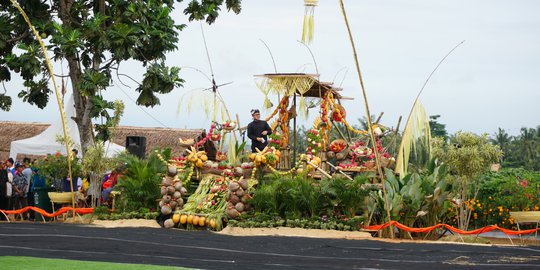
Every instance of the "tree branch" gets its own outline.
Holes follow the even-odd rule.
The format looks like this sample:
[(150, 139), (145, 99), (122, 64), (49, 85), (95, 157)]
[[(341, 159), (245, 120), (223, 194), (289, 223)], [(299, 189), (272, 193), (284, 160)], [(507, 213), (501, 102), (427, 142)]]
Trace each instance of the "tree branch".
[(18, 41), (23, 39), (29, 36), (29, 31), (27, 30), (25, 30), (25, 32), (19, 36), (8, 40), (7, 41), (6, 43), (11, 43), (18, 42)]

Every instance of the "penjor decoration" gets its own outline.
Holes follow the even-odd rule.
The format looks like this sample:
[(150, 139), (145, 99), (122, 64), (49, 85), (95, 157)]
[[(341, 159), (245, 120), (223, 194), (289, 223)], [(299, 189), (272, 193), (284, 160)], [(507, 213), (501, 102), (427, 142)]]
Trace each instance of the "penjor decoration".
[(305, 11), (304, 16), (303, 24), (302, 37), (302, 42), (305, 44), (309, 44), (311, 43), (313, 39), (314, 19), (314, 12), (316, 5), (317, 7), (318, 0), (304, 0)]

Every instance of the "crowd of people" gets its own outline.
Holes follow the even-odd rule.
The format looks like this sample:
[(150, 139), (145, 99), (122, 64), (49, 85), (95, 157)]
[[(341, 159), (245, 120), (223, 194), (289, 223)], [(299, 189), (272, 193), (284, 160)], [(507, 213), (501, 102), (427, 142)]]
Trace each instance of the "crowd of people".
[[(37, 173), (37, 169), (32, 167), (31, 159), (25, 157), (21, 163), (16, 162), (11, 158), (0, 163), (0, 209), (5, 209), (10, 210), (23, 208), (29, 205), (34, 206), (34, 188), (38, 186), (45, 186), (45, 179)], [(23, 214), (23, 218), (31, 220), (35, 218), (33, 212)], [(4, 219), (6, 218), (2, 215), (0, 219)]]
[[(27, 206), (34, 206), (34, 191), (38, 188), (43, 188), (47, 186), (46, 180), (45, 176), (41, 175), (35, 160), (33, 161), (26, 157), (20, 162), (15, 162), (13, 158), (0, 162), (0, 209), (5, 210), (14, 210), (23, 208)], [(116, 185), (123, 170), (119, 169), (115, 169), (106, 173), (102, 179), (95, 184), (90, 182), (86, 177), (74, 177), (78, 181), (72, 181), (67, 177), (62, 178), (62, 191), (66, 192), (70, 192), (72, 188), (76, 193), (76, 202), (79, 207), (87, 207), (91, 205), (92, 200), (96, 200), (98, 204), (111, 206), (110, 197), (111, 192)], [(25, 220), (35, 220), (35, 215), (34, 211), (28, 211), (19, 216)], [(5, 215), (0, 215), (0, 220), (6, 220)], [(77, 155), (76, 150), (73, 150), (73, 156)]]

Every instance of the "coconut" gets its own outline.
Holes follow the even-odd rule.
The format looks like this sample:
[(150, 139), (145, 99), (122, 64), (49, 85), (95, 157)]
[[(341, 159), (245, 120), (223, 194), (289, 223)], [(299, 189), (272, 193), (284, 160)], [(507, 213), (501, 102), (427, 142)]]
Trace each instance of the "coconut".
[(179, 191), (175, 191), (172, 196), (174, 199), (178, 199), (182, 197), (182, 195)]
[(238, 196), (234, 195), (232, 195), (230, 200), (229, 201), (235, 205), (240, 201), (240, 198)]
[(227, 206), (226, 204), (227, 210), (229, 208), (233, 208), (235, 205), (231, 202), (227, 202)]
[(162, 200), (159, 201), (159, 205), (160, 209), (163, 205), (167, 204)]
[(232, 207), (233, 208), (230, 208), (226, 210), (227, 214), (228, 217), (231, 218), (235, 218), (239, 216), (240, 214), (236, 208)]
[(332, 151), (328, 151), (326, 154), (328, 158), (334, 158), (336, 154), (334, 154), (336, 153)]
[(170, 207), (174, 210), (177, 206), (178, 205), (177, 201), (173, 200), (172, 199), (169, 203)]
[(180, 191), (183, 197), (187, 192), (187, 189), (184, 187), (183, 186), (180, 190)]
[(231, 182), (230, 182), (228, 186), (229, 190), (234, 192), (235, 191), (241, 186), (237, 183), (239, 182), (233, 181)]
[(242, 179), (237, 182), (240, 184), (240, 185), (242, 189), (246, 190), (250, 187), (249, 186), (247, 179)]
[(240, 212), (243, 212), (245, 209), (245, 207), (243, 203), (242, 202), (238, 202), (235, 206), (235, 209)]
[(178, 174), (178, 170), (177, 170), (176, 166), (172, 165), (169, 165), (167, 171), (168, 175), (172, 177), (176, 176)]
[(241, 198), (241, 203), (242, 201), (245, 205), (251, 198), (251, 197), (250, 195), (246, 193), (247, 194), (244, 194)]
[(161, 207), (161, 213), (164, 215), (168, 215), (172, 213), (172, 209), (170, 205), (168, 204), (166, 204)]
[(239, 197), (241, 197), (245, 194), (244, 189), (240, 188), (237, 190), (236, 189), (235, 195)]
[(180, 198), (176, 200), (177, 202), (177, 206), (178, 208), (182, 208), (182, 207), (184, 204), (184, 200), (181, 198)]
[(170, 177), (166, 176), (167, 177), (163, 177), (162, 181), (162, 185), (168, 186), (172, 184), (172, 180), (174, 180)]
[(233, 194), (230, 190), (228, 192), (227, 190), (226, 199), (228, 201), (230, 201), (231, 197)]
[(174, 186), (170, 185), (172, 186), (168, 186), (167, 189), (167, 193), (171, 195), (175, 193), (175, 189)]
[(174, 184), (175, 189), (178, 191), (180, 191), (183, 186), (182, 181), (176, 181)]
[(171, 196), (169, 195), (165, 195), (162, 197), (162, 201), (165, 203), (169, 203), (170, 199), (171, 201)]
[(244, 170), (242, 169), (244, 168), (239, 167), (235, 167), (234, 169), (235, 173), (239, 175), (243, 175)]
[(163, 195), (167, 194), (167, 187), (165, 186), (161, 186), (161, 195)]
[(166, 228), (170, 228), (174, 227), (174, 223), (175, 224), (173, 220), (172, 219), (168, 219), (164, 221), (164, 227)]

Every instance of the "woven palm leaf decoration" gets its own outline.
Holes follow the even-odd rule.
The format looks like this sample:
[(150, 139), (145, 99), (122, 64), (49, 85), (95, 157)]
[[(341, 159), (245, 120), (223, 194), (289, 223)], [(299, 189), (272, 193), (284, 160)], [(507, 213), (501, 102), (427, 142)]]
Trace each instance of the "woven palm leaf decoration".
[(411, 151), (416, 152), (419, 146), (425, 149), (430, 149), (430, 143), (431, 137), (429, 123), (429, 118), (426, 113), (425, 109), (420, 101), (417, 101), (414, 106), (408, 118), (404, 131), (402, 135), (402, 139), (397, 157), (395, 172), (399, 174), (402, 179), (407, 174), (410, 155), (411, 155)]
[(303, 24), (302, 37), (302, 42), (305, 44), (309, 44), (311, 43), (313, 39), (314, 25), (314, 10), (318, 3), (318, 0), (304, 0), (305, 11), (304, 16)]
[(269, 83), (269, 81), (265, 78), (263, 78), (255, 81), (257, 88), (263, 93), (265, 98), (263, 107), (266, 109), (272, 108), (273, 106), (272, 102), (270, 101), (268, 97), (269, 93), (272, 89), (272, 87)]

